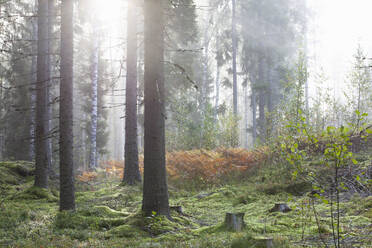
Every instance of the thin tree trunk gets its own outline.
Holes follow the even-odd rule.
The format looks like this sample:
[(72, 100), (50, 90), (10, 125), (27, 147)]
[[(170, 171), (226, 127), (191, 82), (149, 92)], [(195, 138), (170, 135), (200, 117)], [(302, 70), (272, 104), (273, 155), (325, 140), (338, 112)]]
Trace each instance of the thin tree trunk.
[(236, 20), (236, 0), (232, 0), (232, 60), (233, 80), (233, 111), (235, 115), (238, 115), (238, 100), (237, 71), (237, 48), (238, 44), (237, 41)]
[(52, 126), (52, 107), (51, 90), (53, 74), (52, 67), (53, 42), (53, 31), (55, 12), (55, 4), (54, 0), (49, 0), (48, 5), (48, 55), (47, 59), (48, 79), (46, 86), (46, 110), (45, 123), (47, 136), (46, 141), (46, 150), (49, 173), (49, 175), (53, 175), (54, 173), (52, 166), (52, 138), (51, 134)]
[(73, 170), (74, 166), (73, 153), (73, 54), (73, 18), (74, 0), (62, 0), (61, 17), (61, 61), (60, 74), (61, 78), (60, 89), (60, 116), (59, 120), (60, 132), (60, 210), (75, 210), (75, 200), (74, 177)]
[(36, 116), (35, 147), (36, 153), (35, 176), (35, 186), (43, 188), (48, 188), (48, 163), (46, 142), (47, 134), (45, 125), (46, 107), (46, 87), (48, 79), (47, 57), (48, 55), (48, 0), (38, 0), (38, 41), (37, 68), (36, 101)]
[(248, 109), (249, 109), (248, 102), (248, 85), (246, 84), (244, 88), (244, 118), (245, 122), (244, 127), (245, 125), (244, 132), (244, 140), (245, 148), (248, 148), (248, 124), (249, 126), (248, 113), (249, 112)]
[(215, 106), (214, 117), (214, 121), (217, 122), (218, 114), (219, 101), (220, 91), (220, 66), (217, 65), (216, 72), (216, 76), (215, 83), (216, 91)]
[(257, 110), (256, 90), (255, 91), (253, 84), (251, 87), (252, 94), (251, 96), (252, 104), (252, 135), (253, 145), (257, 144), (256, 143), (257, 135), (257, 118), (256, 114)]
[(165, 147), (165, 132), (164, 128), (165, 124), (164, 87), (164, 10), (163, 1), (153, 0), (146, 0), (144, 9), (145, 17), (145, 28), (144, 32), (145, 38), (145, 98), (145, 123), (144, 168), (144, 181), (142, 209), (147, 216), (151, 215), (155, 212), (161, 215), (169, 216), (169, 205), (168, 190), (166, 174)]
[(208, 71), (208, 60), (209, 48), (210, 40), (208, 36), (208, 32), (210, 20), (207, 15), (205, 20), (204, 33), (204, 43), (202, 61), (203, 70), (202, 73), (202, 79), (201, 92), (200, 99), (199, 103), (201, 107), (201, 116), (200, 120), (201, 124), (199, 142), (199, 148), (201, 149), (203, 145), (204, 128), (204, 124), (206, 112), (207, 97)]
[[(32, 56), (31, 69), (30, 95), (30, 109), (31, 107), (30, 116), (30, 139), (29, 160), (32, 161), (35, 159), (35, 132), (36, 126), (35, 128), (36, 108), (36, 97), (37, 67), (37, 56)], [(32, 38), (31, 36), (32, 44), (32, 50), (35, 55), (37, 52), (37, 24), (36, 20), (32, 20)], [(39, 0), (35, 0), (34, 7), (35, 9), (35, 13), (37, 10), (37, 1)]]
[(260, 88), (258, 97), (259, 117), (259, 121), (260, 135), (261, 141), (265, 141), (265, 131), (266, 127), (265, 112), (265, 92), (266, 86), (265, 88), (264, 68), (264, 60), (261, 56), (259, 63), (259, 80)]
[(125, 126), (125, 164), (123, 182), (132, 185), (141, 181), (141, 176), (139, 171), (138, 158), (138, 148), (137, 125), (137, 14), (138, 14), (135, 0), (128, 3), (127, 41), (127, 65), (126, 88), (126, 103)]
[[(3, 100), (3, 79), (1, 67), (0, 68), (0, 121), (4, 120), (3, 119), (3, 111), (4, 107)], [(4, 160), (3, 159), (3, 150), (4, 144), (3, 146), (4, 133), (4, 129), (3, 124), (0, 124), (0, 161)], [(0, 13), (1, 15), (1, 11), (0, 9)], [(0, 123), (2, 123), (1, 121)]]
[(93, 25), (93, 43), (92, 66), (92, 102), (91, 117), (90, 140), (90, 147), (89, 166), (90, 170), (95, 170), (97, 167), (97, 133), (98, 111), (98, 74), (99, 52), (99, 35), (97, 29), (97, 25), (95, 22)]

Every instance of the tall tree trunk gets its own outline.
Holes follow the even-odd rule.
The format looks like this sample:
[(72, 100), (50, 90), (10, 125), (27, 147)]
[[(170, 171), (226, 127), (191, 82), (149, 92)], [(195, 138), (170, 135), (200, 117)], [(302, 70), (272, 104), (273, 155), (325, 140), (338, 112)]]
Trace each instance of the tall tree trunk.
[(55, 0), (49, 0), (48, 5), (48, 55), (47, 59), (48, 79), (46, 86), (46, 110), (45, 123), (47, 136), (46, 141), (46, 150), (49, 173), (49, 175), (53, 175), (54, 173), (52, 166), (52, 132), (51, 134), (52, 128), (52, 108), (51, 89), (53, 80), (52, 59), (54, 39), (53, 38), (53, 32), (55, 13)]
[[(3, 99), (3, 80), (2, 71), (2, 67), (0, 67), (0, 122), (1, 120), (0, 125), (0, 161), (4, 160), (3, 159), (3, 152), (4, 144), (3, 146), (4, 138), (4, 127), (2, 122), (3, 118), (3, 112), (4, 108)], [(1, 11), (0, 9), (0, 13), (1, 15)]]
[(93, 23), (93, 45), (92, 64), (91, 68), (92, 68), (91, 74), (92, 82), (91, 87), (92, 85), (92, 103), (91, 116), (90, 139), (90, 147), (89, 166), (90, 170), (95, 170), (97, 167), (97, 133), (98, 111), (98, 74), (99, 52), (99, 37), (97, 23)]
[(249, 123), (248, 116), (249, 109), (248, 100), (248, 84), (246, 84), (244, 88), (244, 121), (245, 119), (244, 128), (244, 140), (245, 148), (248, 148), (248, 128)]
[(237, 71), (237, 48), (238, 44), (237, 40), (236, 21), (236, 0), (232, 0), (232, 60), (233, 80), (233, 111), (235, 115), (238, 115), (238, 100)]
[[(36, 93), (37, 71), (37, 56), (33, 55), (35, 56), (32, 56), (31, 67), (31, 71), (30, 94), (30, 109), (31, 107), (30, 116), (30, 130), (29, 136), (30, 134), (29, 160), (32, 161), (35, 159), (35, 134), (36, 104)], [(37, 26), (37, 22), (36, 20), (32, 20), (32, 38), (31, 36), (32, 44), (32, 50), (33, 54), (37, 54), (37, 35), (38, 31)], [(34, 6), (35, 10), (36, 13), (37, 11), (37, 1), (39, 0), (35, 0)]]
[(201, 114), (200, 123), (201, 125), (199, 139), (199, 148), (201, 149), (203, 145), (204, 129), (204, 124), (206, 112), (207, 96), (207, 89), (208, 69), (208, 65), (209, 41), (208, 32), (210, 20), (209, 18), (206, 18), (205, 22), (204, 31), (204, 43), (202, 61), (203, 70), (202, 73), (202, 79), (201, 92), (200, 99), (199, 103), (201, 107)]
[(254, 146), (256, 144), (257, 136), (257, 104), (256, 95), (256, 91), (253, 84), (252, 83), (251, 89), (252, 93), (251, 91), (252, 109), (252, 140)]
[(218, 114), (219, 101), (220, 93), (220, 67), (217, 63), (216, 73), (215, 86), (216, 90), (215, 105), (214, 117), (214, 121), (217, 122)]
[(61, 17), (61, 61), (60, 74), (61, 78), (60, 89), (60, 116), (59, 120), (60, 132), (60, 210), (75, 210), (75, 200), (74, 177), (73, 170), (74, 166), (73, 153), (73, 54), (73, 18), (74, 0), (62, 0)]
[(43, 188), (48, 188), (48, 163), (46, 142), (47, 134), (45, 125), (46, 109), (46, 92), (48, 77), (47, 59), (48, 55), (48, 0), (38, 0), (38, 40), (37, 69), (36, 102), (36, 123), (35, 148), (36, 152), (35, 177), (35, 186)]
[(265, 87), (264, 67), (264, 59), (261, 54), (261, 57), (259, 61), (259, 82), (260, 86), (258, 98), (259, 116), (259, 125), (260, 135), (261, 141), (265, 141), (265, 129), (266, 125), (265, 112), (266, 99), (265, 94), (266, 85)]
[(145, 91), (145, 122), (144, 126), (145, 130), (144, 161), (144, 181), (142, 209), (146, 215), (150, 215), (154, 212), (161, 215), (169, 216), (169, 205), (168, 190), (166, 174), (165, 147), (165, 132), (164, 128), (165, 124), (164, 87), (164, 2), (156, 0), (146, 0), (144, 9), (145, 17), (145, 28), (144, 32), (145, 40)]
[(123, 182), (132, 185), (141, 181), (141, 176), (139, 171), (138, 158), (138, 148), (137, 125), (137, 16), (138, 14), (136, 1), (130, 1), (128, 4), (127, 38), (127, 64), (126, 87), (126, 103), (125, 126), (125, 164)]

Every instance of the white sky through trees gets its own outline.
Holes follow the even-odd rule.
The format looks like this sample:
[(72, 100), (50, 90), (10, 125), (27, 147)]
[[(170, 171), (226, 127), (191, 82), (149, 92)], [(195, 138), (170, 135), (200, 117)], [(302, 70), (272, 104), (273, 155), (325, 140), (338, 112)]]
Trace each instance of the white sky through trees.
[[(344, 88), (346, 77), (352, 67), (353, 55), (356, 51), (359, 43), (368, 57), (372, 57), (372, 0), (308, 0), (309, 7), (313, 10), (310, 16), (309, 46), (310, 54), (310, 73), (318, 72), (321, 67), (329, 79), (328, 86), (332, 88), (336, 88), (336, 95), (341, 96), (343, 86)], [(311, 90), (315, 88), (310, 86)], [(372, 64), (372, 59), (369, 63)]]

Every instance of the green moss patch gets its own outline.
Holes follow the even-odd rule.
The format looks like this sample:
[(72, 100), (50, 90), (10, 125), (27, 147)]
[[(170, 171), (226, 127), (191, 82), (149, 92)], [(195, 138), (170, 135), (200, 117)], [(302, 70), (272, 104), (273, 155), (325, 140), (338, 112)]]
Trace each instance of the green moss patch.
[(37, 200), (44, 199), (50, 202), (56, 202), (59, 200), (58, 199), (51, 191), (47, 189), (41, 188), (34, 186), (32, 186), (14, 197), (14, 199), (33, 200)]
[(4, 184), (17, 185), (24, 183), (26, 177), (33, 175), (34, 170), (34, 166), (33, 164), (29, 162), (20, 161), (16, 161), (14, 162), (0, 162), (0, 185)]

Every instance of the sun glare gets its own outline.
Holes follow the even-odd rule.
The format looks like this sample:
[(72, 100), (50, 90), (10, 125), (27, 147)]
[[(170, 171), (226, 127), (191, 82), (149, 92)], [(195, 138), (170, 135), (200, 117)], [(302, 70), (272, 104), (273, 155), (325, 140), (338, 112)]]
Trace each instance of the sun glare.
[(91, 2), (91, 6), (93, 10), (95, 17), (99, 19), (103, 24), (110, 26), (114, 25), (119, 19), (120, 21), (120, 17), (123, 11), (123, 2), (125, 1), (117, 0), (92, 0)]

